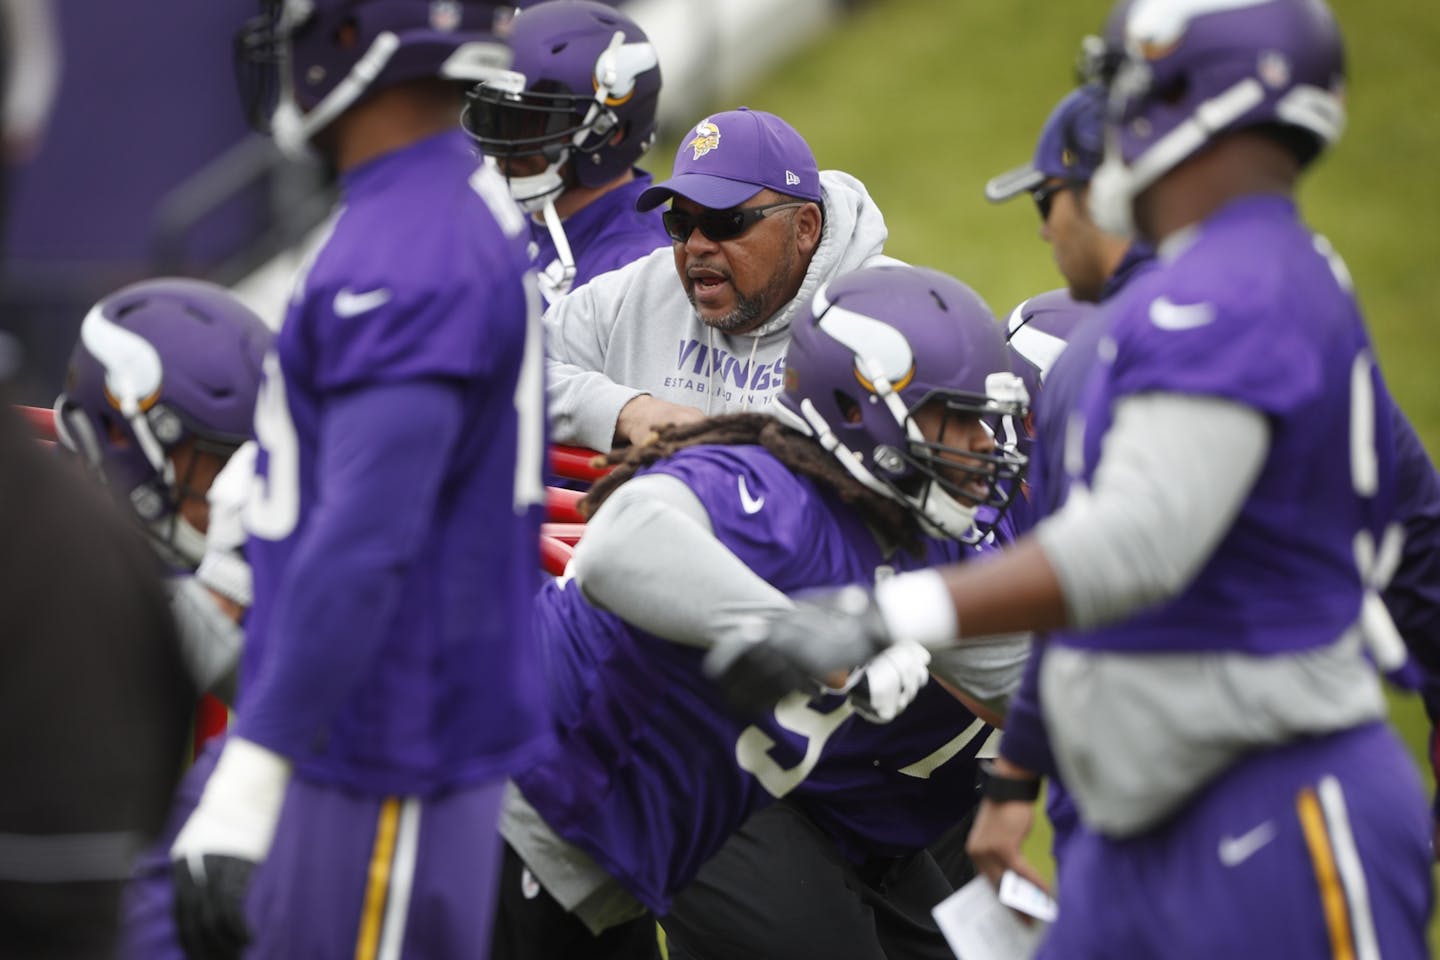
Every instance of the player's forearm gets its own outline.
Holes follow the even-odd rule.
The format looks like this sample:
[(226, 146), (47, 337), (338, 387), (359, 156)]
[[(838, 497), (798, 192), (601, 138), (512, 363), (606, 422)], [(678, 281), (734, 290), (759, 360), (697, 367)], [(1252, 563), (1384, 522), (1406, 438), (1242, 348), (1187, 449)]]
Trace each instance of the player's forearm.
[(1010, 701), (1004, 732), (1000, 746), (1000, 756), (1012, 763), (1042, 775), (1053, 775), (1055, 766), (1039, 703), (1038, 689), (1039, 667), (1044, 654), (1044, 640), (1039, 640), (1034, 644), (1019, 688)]
[(284, 584), (266, 626), (266, 660), (243, 702), (237, 733), (293, 758), (305, 754), (373, 668), (384, 645), (396, 627), (396, 616), (410, 569), (432, 531), (433, 516), (446, 461), (462, 426), (458, 390), (438, 383), (413, 383), (372, 389), (337, 400), (327, 407), (320, 446), (318, 504), (284, 573)]
[[(1127, 398), (1119, 405), (1092, 488), (1082, 496), (1073, 495), (1062, 510), (999, 556), (927, 573), (898, 577), (876, 590), (892, 634), (935, 647), (954, 638), (1091, 626), (1112, 621), (1173, 595), (1194, 578), (1233, 521), (1267, 456), (1268, 428), (1261, 413), (1219, 399), (1158, 394)], [(936, 577), (941, 577), (952, 604), (947, 608), (937, 601)]]

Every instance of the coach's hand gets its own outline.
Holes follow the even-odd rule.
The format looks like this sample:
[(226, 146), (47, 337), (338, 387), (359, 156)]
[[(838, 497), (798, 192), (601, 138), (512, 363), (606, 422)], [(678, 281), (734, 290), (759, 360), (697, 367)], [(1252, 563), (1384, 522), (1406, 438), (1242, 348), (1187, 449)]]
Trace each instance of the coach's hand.
[(279, 755), (244, 739), (229, 738), (195, 810), (186, 822), (171, 849), (172, 873), (175, 889), (174, 912), (182, 945), (191, 960), (227, 960), (240, 957), (251, 936), (245, 914), (245, 902), (252, 874), (269, 853), (290, 773), (290, 763)]
[(619, 412), (613, 441), (616, 446), (627, 444), (638, 446), (647, 443), (660, 428), (669, 425), (683, 425), (698, 422), (706, 418), (706, 414), (700, 409), (659, 399), (648, 394), (640, 394), (630, 400)]
[(793, 691), (816, 691), (832, 678), (864, 664), (890, 644), (890, 638), (869, 590), (854, 585), (841, 588), (807, 592), (796, 597), (795, 607), (776, 616), (752, 621), (744, 630), (716, 644), (705, 659), (705, 671), (720, 684), (730, 701), (747, 716), (767, 713), (784, 696)]

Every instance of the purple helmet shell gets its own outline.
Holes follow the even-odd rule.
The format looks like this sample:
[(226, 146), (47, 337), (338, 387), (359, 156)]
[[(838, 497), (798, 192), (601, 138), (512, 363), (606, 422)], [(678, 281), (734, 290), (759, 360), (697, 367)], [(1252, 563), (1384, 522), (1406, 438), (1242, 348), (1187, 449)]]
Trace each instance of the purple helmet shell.
[(242, 28), (236, 39), (236, 59), (246, 111), (255, 127), (273, 134), (287, 150), (305, 142), (365, 96), (399, 83), (424, 78), (441, 78), (473, 83), (497, 75), (509, 65), (509, 51), (496, 34), (513, 12), (512, 6), (487, 0), (261, 0), (261, 13)]
[[(1130, 199), (1219, 136), (1234, 130), (1266, 124), (1292, 129), (1311, 142), (1300, 158), (1304, 163), (1340, 138), (1345, 122), (1344, 95), (1345, 69), (1343, 45), (1336, 21), (1323, 0), (1122, 0), (1113, 13), (1107, 33), (1121, 42), (1125, 54), (1111, 81), (1106, 165), (1123, 167), (1125, 193)], [(1102, 171), (1097, 180), (1116, 175)]]
[[(914, 420), (915, 411), (930, 403), (943, 403), (948, 415), (982, 417), (993, 433), (1000, 434), (1002, 418), (1023, 419), (1026, 403), (1023, 385), (1012, 371), (1001, 328), (981, 298), (962, 282), (935, 270), (898, 264), (869, 267), (835, 278), (816, 293), (809, 317), (795, 323), (787, 356), (784, 389), (780, 395), (778, 415), (787, 424), (817, 438), (862, 484), (907, 506), (930, 533), (969, 539), (981, 537), (1003, 512), (1023, 475), (1024, 457), (1004, 443), (988, 454), (946, 447), (924, 440)], [(979, 504), (965, 492), (968, 482), (983, 479), (989, 496)], [(975, 507), (986, 506), (987, 528), (975, 527)], [(960, 485), (948, 478), (958, 466), (970, 479)]]
[(585, 186), (600, 186), (623, 174), (654, 144), (661, 75), (658, 58), (646, 35), (627, 15), (606, 4), (584, 0), (548, 0), (518, 12), (507, 36), (513, 55), (512, 76), (482, 83), (469, 93), (462, 123), (487, 155), (499, 159), (540, 155), (556, 165), (569, 158), (576, 178)]
[[(1066, 346), (1073, 331), (1088, 314), (1096, 309), (1095, 305), (1074, 300), (1066, 288), (1060, 288), (1042, 293), (1023, 301), (1012, 310), (1005, 323), (1005, 335), (1013, 368), (1023, 381), (1032, 405), (1038, 396), (1051, 366)], [(1030, 456), (1032, 440), (1029, 429), (1020, 430), (1016, 442), (1021, 452)]]
[(1036, 295), (1017, 305), (1005, 321), (1005, 335), (1015, 372), (1020, 375), (1033, 402), (1051, 365), (1065, 347), (1072, 332), (1085, 316), (1096, 308), (1093, 304), (1076, 301), (1064, 287)]
[(167, 456), (180, 445), (193, 440), (198, 447), (226, 457), (250, 436), (263, 356), (274, 336), (261, 320), (228, 290), (206, 281), (166, 277), (133, 284), (102, 298), (85, 317), (66, 374), (65, 389), (55, 403), (57, 432), (63, 444), (76, 452), (150, 523), (173, 515), (180, 493)]

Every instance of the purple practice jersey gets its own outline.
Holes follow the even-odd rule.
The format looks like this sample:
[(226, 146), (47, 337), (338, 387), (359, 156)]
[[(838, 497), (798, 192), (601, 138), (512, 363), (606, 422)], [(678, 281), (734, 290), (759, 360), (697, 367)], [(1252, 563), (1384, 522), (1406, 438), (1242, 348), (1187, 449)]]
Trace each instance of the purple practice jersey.
[(1267, 459), (1236, 519), (1192, 582), (1171, 600), (1125, 620), (1087, 632), (1068, 632), (1055, 639), (1077, 647), (1121, 651), (1225, 650), (1264, 655), (1295, 652), (1331, 643), (1358, 621), (1364, 585), (1356, 561), (1357, 536), (1379, 544), (1394, 507), (1393, 412), (1342, 262), (1300, 222), (1292, 200), (1256, 195), (1231, 202), (1201, 225), (1185, 247), (1124, 289), (1109, 307), (1110, 326), (1081, 399), (1083, 468), (1071, 484), (1091, 481), (1116, 402), (1128, 396), (1150, 392), (1208, 395), (1248, 406), (1266, 415), (1271, 431)]
[[(577, 289), (597, 276), (623, 266), (671, 243), (663, 227), (660, 210), (640, 212), (635, 209), (635, 200), (652, 182), (651, 174), (634, 167), (634, 179), (596, 198), (582, 209), (562, 221), (577, 271), (569, 288)], [(542, 276), (559, 275), (558, 255), (549, 228), (531, 218), (530, 226), (532, 248), (531, 261)]]
[(1066, 498), (1067, 482), (1063, 453), (1068, 420), (1096, 363), (1097, 349), (1108, 328), (1110, 312), (1105, 305), (1129, 284), (1148, 273), (1155, 264), (1153, 249), (1137, 240), (1129, 248), (1105, 286), (1100, 304), (1090, 308), (1078, 303), (1074, 305), (1080, 316), (1068, 333), (1065, 346), (1043, 377), (1043, 385), (1031, 402), (1035, 437), (1027, 479), (1030, 490), (1030, 503), (1022, 510), (1011, 509), (1020, 533), (1026, 532), (1040, 519), (1056, 511)]
[[(665, 914), (673, 895), (753, 812), (799, 787), (852, 730), (854, 709), (845, 697), (790, 695), (767, 718), (750, 724), (732, 712), (701, 666), (706, 651), (649, 635), (588, 604), (572, 582), (547, 583), (537, 601), (537, 629), (548, 670), (557, 749), (513, 779), (555, 832), (583, 849), (650, 909)], [(873, 580), (879, 567), (892, 565), (858, 515), (822, 487), (795, 474), (759, 446), (704, 446), (685, 449), (647, 471), (677, 476), (697, 495), (710, 517), (715, 536), (755, 572), (782, 591)], [(897, 766), (924, 760), (973, 721), (958, 703), (945, 713), (952, 727), (933, 730), (924, 748), (883, 769), (878, 776), (893, 781)], [(842, 768), (858, 790), (866, 787), (857, 762)], [(865, 764), (875, 761), (878, 747), (868, 741), (863, 747)], [(958, 797), (950, 823), (964, 811), (965, 797)], [(921, 565), (907, 557), (906, 570)]]
[[(311, 700), (330, 695), (321, 681), (306, 692), (280, 681), (272, 659), (321, 673), (356, 656), (345, 623), (325, 624), (298, 637), (285, 618), (295, 569), (326, 569), (306, 538), (329, 518), (316, 465), (343, 457), (318, 445), (331, 410), (355, 395), (398, 385), (437, 385), (459, 399), (463, 426), (444, 453), (432, 507), (415, 521), (415, 559), (397, 579), (392, 615), (379, 628), (378, 648), (331, 707), (281, 745), (305, 777), (374, 794), (419, 795), (503, 776), (543, 729), (540, 668), (531, 639), (532, 600), (539, 583), (538, 531), (543, 495), (542, 334), (523, 247), (524, 222), (499, 176), (478, 166), (465, 135), (457, 129), (384, 155), (345, 174), (343, 203), (291, 302), (273, 354), (268, 356), (256, 417), (260, 477), (247, 514), (255, 597), (248, 623), (236, 733), (246, 735), (246, 717), (315, 713)], [(364, 444), (364, 436), (329, 438), (337, 446)], [(364, 557), (378, 569), (390, 569), (391, 557)], [(396, 491), (397, 516), (410, 490)], [(354, 588), (340, 580), (336, 594)]]
[(980, 800), (977, 790), (977, 755), (996, 731), (973, 714), (937, 681), (930, 681), (900, 715), (888, 724), (875, 724), (858, 716), (829, 742), (818, 766), (794, 792), (791, 799), (856, 864), (872, 859), (905, 856), (931, 844), (968, 815)]
[[(932, 843), (963, 819), (980, 800), (976, 789), (978, 754), (996, 730), (978, 718), (940, 683), (932, 680), (892, 722), (877, 725), (859, 716), (828, 744), (819, 764), (791, 797), (852, 861), (908, 855)], [(999, 543), (1011, 541), (1005, 517), (996, 528), (997, 538), (972, 547), (951, 541), (927, 540), (927, 566), (962, 561), (974, 555), (999, 549)]]

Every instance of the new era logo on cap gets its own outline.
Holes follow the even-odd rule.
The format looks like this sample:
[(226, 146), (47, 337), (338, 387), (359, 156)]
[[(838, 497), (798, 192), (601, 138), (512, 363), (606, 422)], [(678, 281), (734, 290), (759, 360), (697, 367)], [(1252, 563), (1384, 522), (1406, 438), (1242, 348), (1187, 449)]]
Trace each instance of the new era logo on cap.
[(799, 185), (801, 181), (800, 177), (792, 171), (786, 169), (785, 174), (785, 182), (787, 186), (792, 186)]

